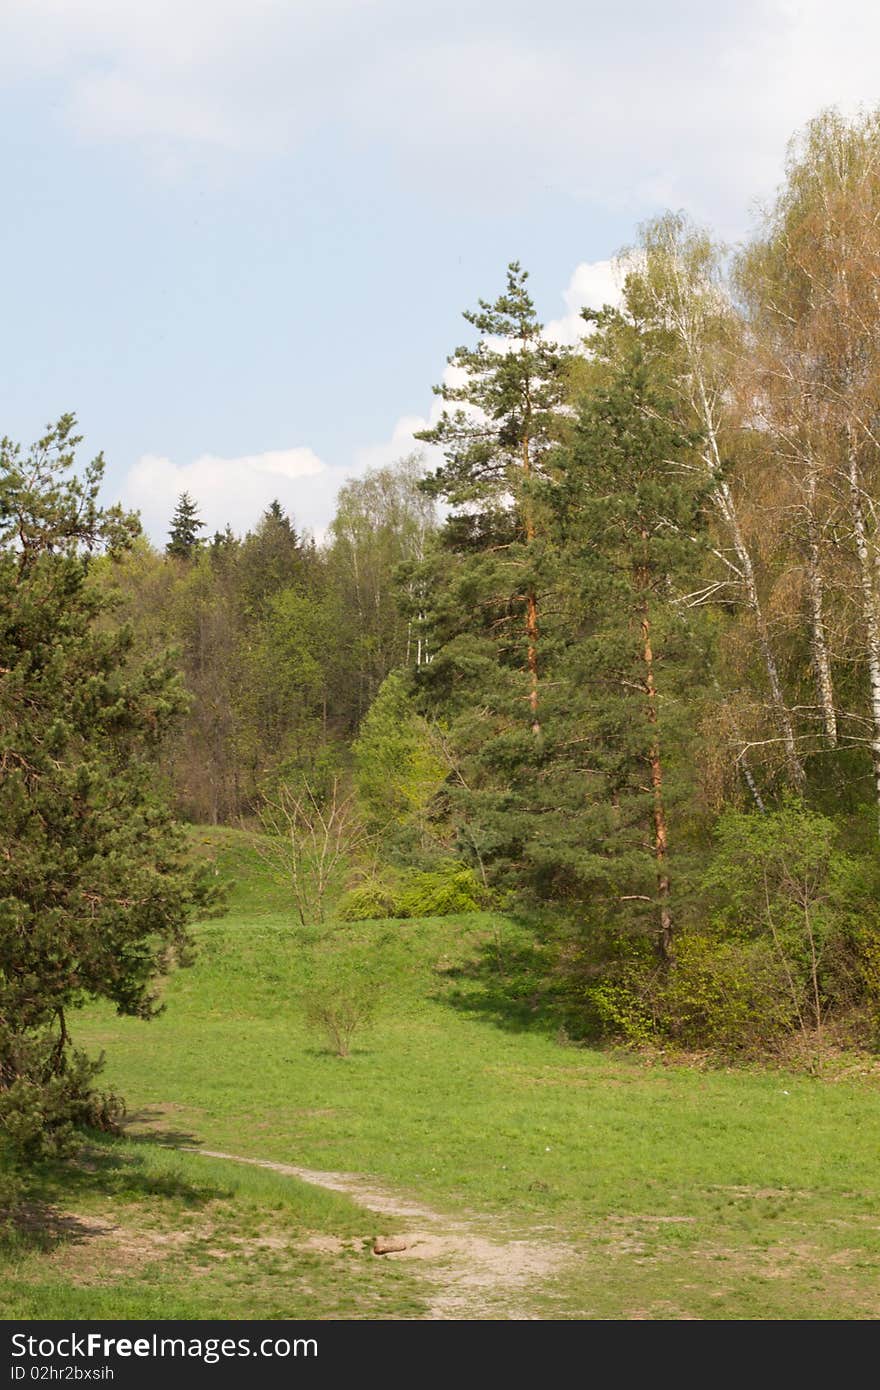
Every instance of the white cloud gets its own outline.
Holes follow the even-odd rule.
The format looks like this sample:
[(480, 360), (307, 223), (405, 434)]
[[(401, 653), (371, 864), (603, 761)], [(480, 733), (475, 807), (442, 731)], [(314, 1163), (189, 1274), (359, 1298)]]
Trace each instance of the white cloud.
[[(446, 405), (442, 398), (435, 395), (426, 415), (407, 414), (399, 417), (388, 439), (382, 442), (362, 445), (355, 448), (353, 473), (360, 474), (370, 469), (387, 466), (414, 453), (420, 454), (428, 468), (434, 468), (442, 462), (442, 452), (439, 447), (417, 439), (415, 434), (436, 426)], [(466, 378), (466, 371), (447, 363), (442, 374), (442, 383), (448, 386), (461, 386)]]
[(605, 305), (619, 306), (622, 300), (622, 287), (626, 272), (626, 263), (615, 258), (593, 262), (582, 262), (577, 266), (563, 295), (566, 311), (561, 318), (548, 322), (544, 329), (544, 338), (568, 346), (577, 346), (589, 331), (589, 327), (580, 315), (583, 308), (601, 309)]
[(660, 9), (650, 0), (638, 0), (617, 11), (584, 0), (549, 0), (537, 10), (525, 0), (484, 0), (478, 7), (461, 0), (422, 0), (418, 7), (396, 0), (124, 0), (3, 0), (0, 16), (0, 80), (13, 85), (48, 76), (54, 87), (52, 107), (83, 137), (132, 142), (167, 159), (167, 145), (181, 144), (187, 159), (218, 149), (249, 157), (291, 150), (317, 130), (330, 128), (359, 147), (379, 146), (403, 168), (409, 190), (503, 207), (539, 202), (558, 189), (638, 216), (663, 204), (680, 205), (736, 235), (743, 230), (749, 197), (773, 191), (786, 139), (822, 105), (877, 102), (876, 54), (880, 45), (880, 8), (853, 0), (739, 0), (736, 5), (702, 6), (687, 0)]
[(404, 415), (398, 419), (387, 441), (357, 446), (354, 453), (355, 463), (354, 472), (359, 474), (368, 470), (387, 466), (402, 458), (414, 453), (426, 454), (428, 446), (415, 438), (416, 433), (430, 427), (426, 417), (415, 415)]
[[(329, 466), (309, 446), (231, 457), (206, 453), (187, 463), (178, 463), (165, 456), (146, 452), (128, 471), (122, 490), (122, 503), (140, 512), (145, 531), (156, 545), (164, 545), (173, 511), (180, 494), (187, 491), (196, 502), (208, 536), (228, 525), (240, 536), (252, 528), (271, 501), (276, 497), (301, 530), (309, 530), (319, 542), (324, 538), (335, 509), (336, 496), (343, 483), (376, 468), (385, 467), (415, 452), (421, 455), (429, 469), (443, 461), (441, 449), (415, 439), (416, 433), (436, 424), (444, 407), (441, 398), (434, 397), (426, 415), (407, 414), (399, 417), (386, 440), (355, 446), (350, 463)], [(465, 373), (447, 364), (442, 379), (448, 385), (461, 385)]]
[(189, 463), (177, 464), (168, 457), (145, 453), (129, 471), (123, 489), (123, 502), (140, 511), (146, 532), (159, 545), (166, 539), (169, 522), (179, 495), (186, 490), (196, 502), (208, 535), (230, 524), (236, 533), (245, 533), (275, 497), (302, 527), (320, 526), (339, 484), (338, 470), (330, 470), (309, 447), (300, 447), (235, 457), (204, 454)]

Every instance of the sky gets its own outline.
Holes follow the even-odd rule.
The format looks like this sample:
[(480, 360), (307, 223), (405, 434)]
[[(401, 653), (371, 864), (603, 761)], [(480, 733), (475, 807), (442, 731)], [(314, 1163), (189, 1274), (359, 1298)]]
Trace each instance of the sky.
[(0, 434), (27, 443), (66, 410), (78, 416), (84, 457), (105, 453), (107, 498), (139, 509), (150, 538), (162, 545), (178, 493), (191, 492), (209, 529), (246, 531), (275, 496), (302, 527), (323, 534), (342, 481), (413, 451), (413, 433), (432, 417), (448, 354), (469, 335), (460, 312), (500, 293), (509, 260), (526, 265), (539, 314), (562, 340), (574, 341), (582, 305), (599, 305), (615, 293), (614, 256), (635, 238), (639, 222), (669, 207), (686, 211), (730, 244), (745, 238), (782, 177), (788, 139), (826, 105), (849, 111), (879, 103), (880, 8), (862, 0), (744, 0), (706, 5), (703, 0), (542, 0), (82, 0), (0, 0), (0, 163), (4, 206), (0, 226)]

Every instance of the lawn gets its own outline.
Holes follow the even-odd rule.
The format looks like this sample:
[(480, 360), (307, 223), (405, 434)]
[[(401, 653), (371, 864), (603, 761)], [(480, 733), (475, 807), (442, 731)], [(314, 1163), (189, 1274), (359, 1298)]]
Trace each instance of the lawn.
[[(573, 1047), (522, 1009), (507, 1016), (499, 1004), (522, 942), (518, 928), (487, 914), (395, 924), (351, 924), (344, 939), (359, 953), (384, 939), (385, 974), (375, 1024), (355, 1038), (351, 1057), (337, 1058), (303, 1019), (304, 946), (285, 899), (248, 852), (246, 838), (228, 832), (201, 846), (237, 877), (227, 916), (198, 926), (199, 962), (166, 982), (164, 1015), (148, 1025), (94, 1007), (77, 1019), (76, 1042), (107, 1053), (106, 1081), (128, 1099), (130, 1123), (127, 1140), (90, 1146), (85, 1164), (40, 1175), (39, 1201), (57, 1224), (20, 1231), (6, 1250), (3, 1316), (242, 1316), (385, 1317), (470, 1316), (576, 1318), (860, 1318), (880, 1315), (880, 1089), (874, 1074), (815, 1078), (772, 1069), (692, 1069)], [(376, 1231), (406, 1231), (415, 1218), (384, 1216), (296, 1178), (177, 1150), (181, 1145), (349, 1174), (431, 1208), (438, 1247), (380, 1259), (369, 1252)], [(437, 1297), (445, 1282), (460, 1289), (459, 1303)], [(519, 1262), (506, 1276), (504, 1250)]]

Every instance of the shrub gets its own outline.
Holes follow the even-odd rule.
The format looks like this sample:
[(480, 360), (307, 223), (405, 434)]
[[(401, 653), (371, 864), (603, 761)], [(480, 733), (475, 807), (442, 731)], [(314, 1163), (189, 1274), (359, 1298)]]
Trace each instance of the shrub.
[(0, 1146), (0, 1237), (7, 1230), (22, 1201), (25, 1187), (22, 1175), (13, 1164), (12, 1155), (7, 1155)]
[(119, 1098), (96, 1091), (92, 1083), (103, 1064), (103, 1057), (96, 1062), (79, 1052), (69, 1051), (62, 1070), (53, 1070), (52, 1041), (48, 1038), (32, 1038), (27, 1040), (18, 1039), (13, 1050), (7, 1038), (5, 1055), (14, 1059), (15, 1071), (0, 1088), (0, 1133), (14, 1154), (27, 1161), (63, 1155), (71, 1149), (78, 1128), (87, 1127), (115, 1131), (124, 1109)]
[(722, 941), (697, 934), (681, 936), (676, 947), (676, 959), (657, 992), (656, 1004), (661, 1032), (685, 1048), (710, 1048), (725, 1054), (741, 1053), (757, 1055), (771, 1048), (799, 1025), (784, 965), (772, 945), (762, 941)]
[(475, 911), (486, 905), (487, 894), (471, 869), (454, 861), (449, 861), (430, 871), (411, 871), (404, 876), (399, 899), (399, 915), (403, 917), (446, 916)]
[(585, 966), (597, 976), (584, 987), (588, 1032), (600, 1037), (617, 1039), (634, 1048), (671, 1045), (688, 1050), (711, 1050), (720, 1054), (755, 1056), (778, 1049), (780, 1042), (799, 1026), (799, 1016), (792, 996), (788, 974), (772, 943), (762, 939), (724, 938), (719, 934), (694, 931), (681, 933), (676, 941), (674, 962), (667, 969), (659, 965), (648, 940), (622, 939), (606, 931)]
[(341, 920), (351, 922), (397, 917), (401, 915), (397, 909), (397, 890), (395, 885), (388, 881), (375, 877), (369, 877), (343, 895), (339, 903), (338, 915)]
[(400, 946), (397, 934), (392, 931), (366, 941), (353, 939), (349, 930), (337, 928), (326, 931), (306, 945), (301, 963), (301, 981), (299, 995), (307, 1025), (322, 1034), (331, 1051), (341, 1058), (350, 1055), (353, 1035), (374, 1022), (383, 1000), (388, 980), (400, 976)]
[(339, 1057), (349, 1057), (355, 1031), (374, 1021), (378, 1005), (378, 996), (373, 982), (348, 975), (340, 977), (330, 975), (312, 981), (304, 995), (305, 1022), (323, 1034), (331, 1050)]
[(360, 805), (370, 830), (381, 833), (392, 843), (399, 838), (402, 826), (413, 830), (414, 843), (420, 844), (426, 839), (431, 803), (445, 781), (448, 771), (434, 735), (425, 720), (416, 712), (411, 699), (411, 680), (407, 673), (395, 671), (386, 678), (364, 719), (354, 746), (356, 781)]
[(619, 1039), (632, 1047), (643, 1047), (657, 1042), (656, 1020), (651, 1009), (642, 995), (634, 986), (634, 981), (617, 981), (605, 978), (587, 987), (586, 996), (589, 1011), (595, 1015), (599, 1035)]
[(422, 917), (440, 917), (475, 911), (487, 905), (489, 896), (470, 868), (455, 861), (447, 861), (428, 871), (410, 870), (400, 874), (387, 873), (384, 877), (374, 876), (364, 880), (341, 898), (338, 916), (344, 921), (357, 921), (381, 918), (404, 919)]

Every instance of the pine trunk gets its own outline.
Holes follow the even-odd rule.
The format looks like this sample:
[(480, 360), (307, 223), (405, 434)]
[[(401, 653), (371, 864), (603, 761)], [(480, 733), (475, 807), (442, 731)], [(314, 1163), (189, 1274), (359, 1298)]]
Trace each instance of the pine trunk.
[[(538, 713), (538, 609), (537, 596), (534, 588), (530, 586), (527, 592), (526, 605), (527, 664), (529, 676), (529, 700), (532, 722), (532, 733), (539, 734), (541, 729)], [(527, 488), (531, 473), (530, 442), (530, 410), (527, 408), (525, 431), (522, 444), (523, 472)], [(531, 501), (527, 496), (525, 500), (524, 513), (525, 532), (527, 545), (531, 546), (535, 538), (535, 527)]]
[(670, 899), (670, 882), (668, 872), (668, 832), (663, 790), (663, 772), (657, 724), (657, 696), (654, 672), (654, 662), (647, 602), (643, 605), (641, 625), (645, 671), (644, 685), (647, 698), (646, 714), (652, 732), (648, 755), (653, 796), (654, 853), (655, 857), (659, 922), (657, 941), (659, 955), (666, 964), (672, 960), (673, 926)]

